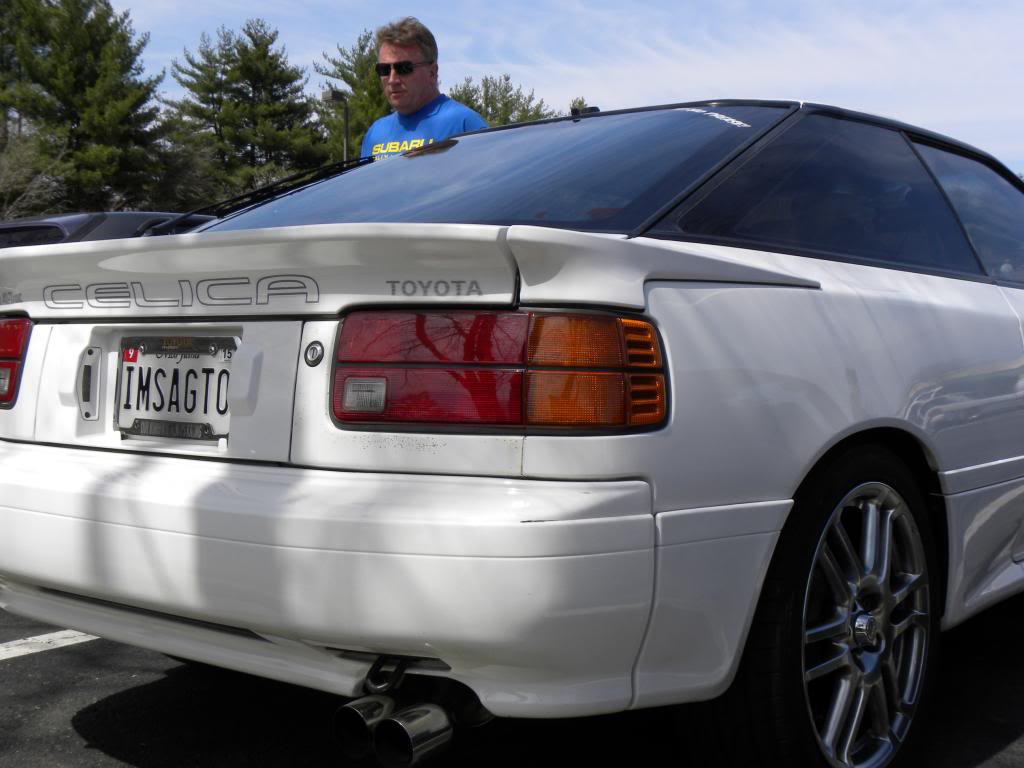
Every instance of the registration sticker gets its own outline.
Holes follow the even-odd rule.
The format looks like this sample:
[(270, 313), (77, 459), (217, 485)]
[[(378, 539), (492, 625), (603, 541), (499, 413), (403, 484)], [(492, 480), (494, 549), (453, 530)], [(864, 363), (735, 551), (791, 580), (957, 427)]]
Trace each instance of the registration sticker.
[(122, 338), (118, 378), (115, 426), (125, 436), (154, 437), (200, 440), (215, 440), (228, 436), (230, 417), (228, 395), (232, 361), (239, 341), (234, 337), (190, 336), (148, 336)]

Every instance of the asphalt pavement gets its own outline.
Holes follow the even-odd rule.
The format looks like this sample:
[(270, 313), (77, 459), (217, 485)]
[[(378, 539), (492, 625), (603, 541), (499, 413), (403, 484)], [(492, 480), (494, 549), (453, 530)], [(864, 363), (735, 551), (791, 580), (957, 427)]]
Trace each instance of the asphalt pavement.
[[(100, 639), (0, 661), (0, 767), (26, 768), (137, 766), (143, 768), (274, 766), (346, 766), (330, 737), (331, 714), (342, 701), (328, 694), (177, 661), (161, 655)], [(924, 763), (929, 768), (1019, 768), (1024, 765), (1024, 595), (996, 607), (943, 636), (941, 688), (934, 702)], [(669, 757), (679, 746), (666, 710), (559, 721), (497, 720), (479, 728), (457, 734), (451, 750), (431, 762), (431, 766), (683, 765)], [(57, 630), (0, 612), (0, 644)]]

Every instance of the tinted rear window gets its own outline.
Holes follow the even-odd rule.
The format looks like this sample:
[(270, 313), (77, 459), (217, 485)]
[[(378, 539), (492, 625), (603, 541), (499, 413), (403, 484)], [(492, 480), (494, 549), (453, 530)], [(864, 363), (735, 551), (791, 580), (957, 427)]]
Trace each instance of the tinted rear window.
[(982, 271), (951, 209), (904, 137), (898, 131), (822, 115), (810, 115), (772, 142), (682, 215), (677, 225), (690, 235), (735, 241), (751, 241), (770, 247), (811, 251), (898, 266), (977, 274)]
[(402, 156), (382, 160), (267, 203), (210, 227), (220, 230), (341, 222), (418, 222), (546, 225), (585, 230), (626, 231), (638, 226), (729, 155), (787, 113), (783, 108), (760, 106), (677, 108), (567, 120), (471, 135), (435, 144)]

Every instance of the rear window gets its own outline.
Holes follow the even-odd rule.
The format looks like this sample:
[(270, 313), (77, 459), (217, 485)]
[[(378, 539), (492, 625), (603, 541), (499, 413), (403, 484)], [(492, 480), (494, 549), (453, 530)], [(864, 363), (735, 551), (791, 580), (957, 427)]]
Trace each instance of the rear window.
[(537, 124), (450, 139), (404, 155), (382, 160), (268, 202), (207, 228), (226, 230), (327, 223), (388, 222), (527, 224), (597, 231), (628, 231), (639, 225), (727, 157), (787, 113), (784, 108), (764, 106), (704, 106), (607, 115)]

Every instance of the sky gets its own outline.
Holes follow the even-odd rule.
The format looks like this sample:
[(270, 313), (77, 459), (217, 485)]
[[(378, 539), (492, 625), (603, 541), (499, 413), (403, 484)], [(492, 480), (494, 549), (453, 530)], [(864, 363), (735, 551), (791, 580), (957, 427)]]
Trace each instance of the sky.
[(498, 4), (490, 0), (435, 0), (431, 3), (381, 6), (361, 0), (206, 0), (196, 4), (170, 0), (112, 0), (117, 11), (129, 11), (135, 31), (151, 35), (142, 57), (148, 74), (167, 73), (160, 90), (174, 98), (182, 93), (170, 76), (170, 62), (197, 47), (201, 34), (223, 26), (237, 31), (248, 18), (260, 17), (278, 30), (291, 64), (306, 68), (310, 93), (318, 93), (326, 85), (312, 64), (354, 43), (361, 31), (413, 14), (429, 27), (438, 39), (442, 91), (468, 78), (509, 73), (514, 81), (563, 112), (577, 95), (603, 110), (718, 98), (788, 99), (824, 103), (891, 117), (957, 138), (994, 155), (1020, 174), (1024, 166), (1024, 0), (909, 0), (899, 3), (878, 0), (801, 2), (656, 0), (539, 0)]

